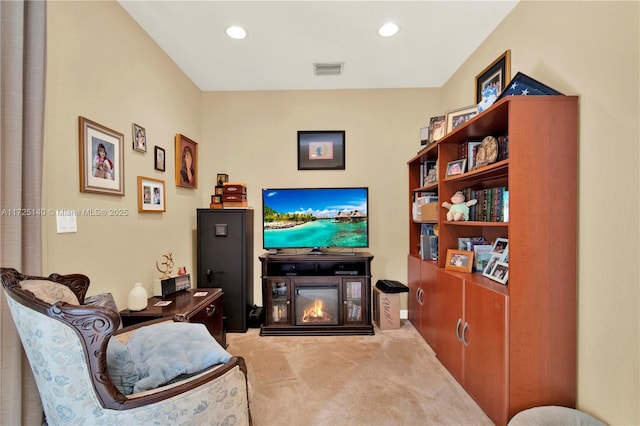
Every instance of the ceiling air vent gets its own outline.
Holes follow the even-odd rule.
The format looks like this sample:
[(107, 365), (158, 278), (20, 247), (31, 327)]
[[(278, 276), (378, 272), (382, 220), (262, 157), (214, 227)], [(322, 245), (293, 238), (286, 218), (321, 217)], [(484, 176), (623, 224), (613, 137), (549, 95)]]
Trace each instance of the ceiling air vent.
[(314, 74), (318, 76), (329, 76), (340, 75), (342, 74), (342, 70), (344, 63), (314, 63)]

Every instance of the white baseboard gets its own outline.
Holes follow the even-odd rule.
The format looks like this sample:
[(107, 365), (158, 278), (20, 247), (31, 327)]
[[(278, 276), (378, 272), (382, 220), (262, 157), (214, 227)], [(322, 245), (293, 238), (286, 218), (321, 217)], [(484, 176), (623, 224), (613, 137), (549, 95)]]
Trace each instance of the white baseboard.
[(408, 310), (402, 310), (401, 308), (400, 313), (400, 319), (408, 319)]

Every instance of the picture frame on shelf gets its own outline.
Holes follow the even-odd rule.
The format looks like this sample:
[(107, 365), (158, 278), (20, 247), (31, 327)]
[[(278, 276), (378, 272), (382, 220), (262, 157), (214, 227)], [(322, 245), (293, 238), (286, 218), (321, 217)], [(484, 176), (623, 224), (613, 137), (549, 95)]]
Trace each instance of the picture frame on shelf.
[(428, 128), (429, 132), (428, 139), (428, 144), (434, 143), (446, 135), (446, 116), (444, 115), (437, 116), (431, 117)]
[(216, 185), (219, 186), (223, 186), (225, 182), (226, 183), (229, 182), (229, 176), (228, 174), (218, 173), (216, 176)]
[(478, 108), (477, 104), (472, 105), (457, 109), (448, 111), (446, 114), (446, 134), (447, 134), (464, 124), (478, 114)]
[(196, 142), (181, 134), (176, 134), (175, 139), (175, 176), (176, 186), (193, 189), (197, 189), (198, 181), (198, 145)]
[(464, 159), (460, 159), (448, 162), (446, 172), (446, 177), (456, 176), (465, 173), (467, 160), (466, 158)]
[(124, 196), (124, 134), (116, 131), (84, 117), (79, 116), (80, 192), (95, 193), (111, 195)]
[(492, 254), (499, 255), (501, 256), (501, 261), (505, 261), (502, 259), (508, 259), (508, 238), (496, 238), (492, 246), (491, 251)]
[(471, 273), (474, 264), (473, 261), (474, 253), (471, 251), (467, 251), (451, 249), (447, 249), (447, 255), (445, 265), (445, 269), (460, 272)]
[(508, 280), (509, 266), (507, 263), (497, 261), (489, 276), (491, 279), (501, 284), (506, 284)]
[(297, 138), (298, 164), (298, 170), (345, 170), (345, 131), (333, 131), (297, 131)]
[(503, 53), (484, 69), (475, 77), (475, 100), (478, 107), (478, 113), (488, 109), (494, 103), (505, 88), (510, 78), (510, 65), (511, 59), (510, 57), (511, 51), (507, 50)]
[(138, 212), (143, 213), (162, 212), (166, 211), (165, 181), (148, 177), (138, 176), (137, 180), (138, 186)]
[(482, 270), (482, 275), (488, 278), (493, 279), (494, 279), (491, 275), (491, 273), (498, 262), (501, 262), (502, 256), (502, 254), (492, 254), (483, 271)]
[(158, 146), (154, 146), (154, 169), (160, 171), (164, 172), (165, 170), (166, 165), (165, 167), (166, 156), (165, 149)]
[(468, 141), (467, 144), (467, 170), (471, 172), (474, 168), (476, 163), (475, 161), (478, 147), (481, 145), (481, 141)]
[(147, 150), (146, 132), (144, 128), (139, 125), (135, 123), (132, 123), (133, 145), (133, 150), (140, 152), (146, 152)]
[(492, 246), (483, 244), (481, 245), (473, 245), (474, 259), (474, 271), (479, 272), (483, 272), (486, 266), (491, 258), (492, 254), (491, 252)]

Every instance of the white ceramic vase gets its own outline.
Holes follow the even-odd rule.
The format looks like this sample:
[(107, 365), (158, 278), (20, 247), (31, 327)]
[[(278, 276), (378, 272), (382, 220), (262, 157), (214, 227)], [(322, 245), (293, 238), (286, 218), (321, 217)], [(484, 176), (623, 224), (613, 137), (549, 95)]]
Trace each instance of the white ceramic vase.
[(145, 288), (139, 282), (134, 284), (134, 286), (130, 292), (128, 296), (128, 304), (129, 310), (134, 311), (139, 311), (147, 308), (148, 294)]

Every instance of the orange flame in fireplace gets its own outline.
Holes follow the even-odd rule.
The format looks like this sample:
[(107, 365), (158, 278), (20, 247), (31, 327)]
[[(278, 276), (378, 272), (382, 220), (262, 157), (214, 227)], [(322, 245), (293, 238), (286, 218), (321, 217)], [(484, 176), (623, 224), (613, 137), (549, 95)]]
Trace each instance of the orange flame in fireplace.
[(306, 309), (303, 311), (302, 322), (305, 322), (321, 320), (325, 317), (322, 308), (323, 308), (323, 304), (322, 300), (315, 300), (313, 305), (310, 309)]

